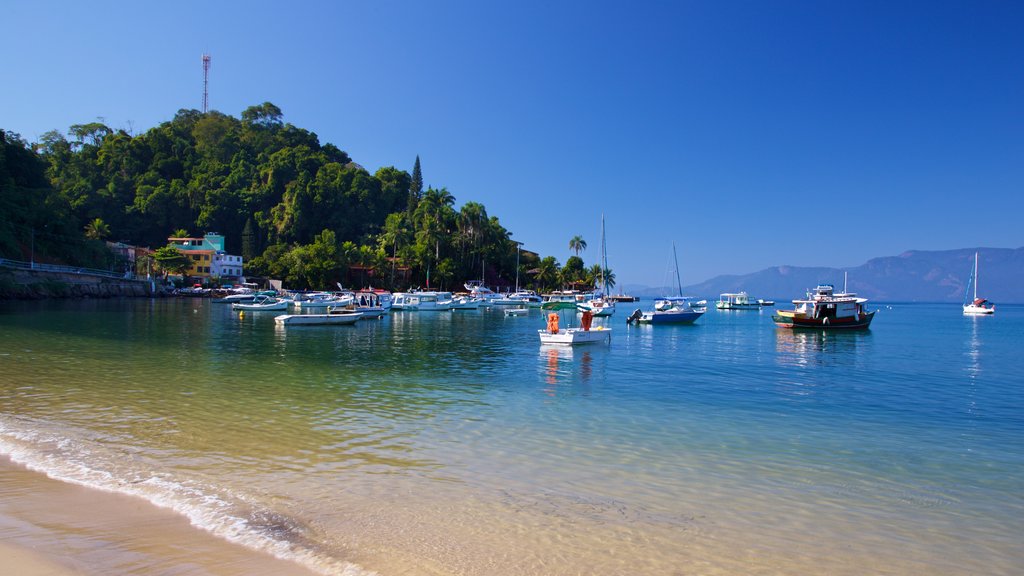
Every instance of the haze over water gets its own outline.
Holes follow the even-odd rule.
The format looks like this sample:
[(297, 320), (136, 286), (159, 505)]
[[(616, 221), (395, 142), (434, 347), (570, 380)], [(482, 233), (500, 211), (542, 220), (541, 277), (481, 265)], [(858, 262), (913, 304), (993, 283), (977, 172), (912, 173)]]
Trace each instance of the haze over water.
[(957, 305), (881, 305), (870, 332), (842, 334), (777, 330), (766, 311), (708, 312), (695, 326), (625, 326), (628, 303), (611, 319), (612, 344), (573, 348), (541, 348), (535, 336), (543, 317), (506, 318), (498, 311), (396, 314), (350, 327), (275, 328), (271, 314), (238, 314), (207, 300), (163, 300), (0, 303), (0, 453), (59, 479), (135, 495), (174, 509), (210, 532), (326, 573), (433, 574), (1012, 574), (1024, 571), (1019, 539), (1024, 529), (1024, 381), (1018, 371), (1024, 307), (1000, 306), (994, 318), (963, 318)]

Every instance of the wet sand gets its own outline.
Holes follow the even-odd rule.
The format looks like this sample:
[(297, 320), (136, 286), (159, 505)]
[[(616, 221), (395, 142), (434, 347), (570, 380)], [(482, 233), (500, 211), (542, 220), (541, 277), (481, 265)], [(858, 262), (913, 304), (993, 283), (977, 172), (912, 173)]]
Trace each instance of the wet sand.
[(178, 514), (158, 507), (140, 498), (101, 491), (53, 480), (0, 456), (0, 565), (5, 573), (34, 576), (179, 574), (224, 576), (261, 575), (308, 576), (315, 573), (295, 563), (287, 561), (225, 541), (195, 527)]

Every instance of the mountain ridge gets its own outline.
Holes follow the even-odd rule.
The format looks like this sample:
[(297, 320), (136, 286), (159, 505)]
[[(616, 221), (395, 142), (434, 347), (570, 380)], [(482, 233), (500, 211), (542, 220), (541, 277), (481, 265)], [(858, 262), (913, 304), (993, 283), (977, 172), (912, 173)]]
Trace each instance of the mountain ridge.
[[(781, 302), (801, 297), (817, 284), (832, 284), (841, 288), (846, 273), (848, 290), (871, 300), (918, 302), (960, 302), (964, 300), (973, 266), (975, 252), (979, 253), (979, 296), (997, 303), (1024, 303), (1024, 248), (992, 248), (980, 247), (937, 251), (907, 250), (897, 255), (872, 258), (863, 264), (852, 268), (806, 267), (780, 265), (741, 275), (720, 275), (703, 282), (684, 286), (682, 293), (703, 298), (716, 298), (720, 293), (745, 291), (754, 298), (770, 298)], [(642, 297), (655, 297), (675, 292), (674, 288), (628, 285), (622, 287), (623, 292)]]

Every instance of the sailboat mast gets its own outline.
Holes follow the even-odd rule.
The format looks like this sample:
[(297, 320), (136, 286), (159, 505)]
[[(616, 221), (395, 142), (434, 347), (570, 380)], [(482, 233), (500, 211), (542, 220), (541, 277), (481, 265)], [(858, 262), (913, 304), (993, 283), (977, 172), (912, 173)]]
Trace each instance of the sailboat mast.
[(978, 273), (978, 252), (976, 252), (975, 256), (974, 279), (974, 300), (977, 301), (977, 295)]
[(682, 296), (681, 289), (681, 282), (679, 272), (678, 262), (675, 243), (673, 241), (673, 253), (675, 268), (675, 272), (677, 280), (677, 288), (678, 296), (680, 297)]
[(604, 215), (602, 212), (601, 229), (602, 227), (601, 238), (601, 251), (602, 255), (601, 270), (601, 275), (603, 294), (604, 298), (608, 296), (608, 289), (606, 273), (607, 269), (606, 239), (605, 234), (605, 226)]

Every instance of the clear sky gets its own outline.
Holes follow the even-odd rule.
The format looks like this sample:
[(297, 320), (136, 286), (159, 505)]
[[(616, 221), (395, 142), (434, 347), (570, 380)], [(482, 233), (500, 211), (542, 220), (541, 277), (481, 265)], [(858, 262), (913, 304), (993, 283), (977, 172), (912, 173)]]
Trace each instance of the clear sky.
[(140, 133), (171, 119), (180, 108), (201, 108), (203, 52), (211, 53), (209, 107), (237, 117), (248, 106), (269, 101), (282, 108), (284, 119), (340, 147), (370, 171), (389, 165), (410, 171), (419, 154), (426, 185), (448, 188), (457, 203), (482, 202), (526, 248), (565, 261), (570, 237), (581, 234), (590, 246), (582, 255), (589, 266), (599, 257), (601, 214), (606, 219), (609, 266), (621, 284), (663, 284), (675, 241), (684, 284), (781, 265), (845, 267), (911, 249), (932, 250), (980, 246), (1017, 248), (1024, 240), (1024, 1), (688, 1), (640, 2), (498, 0), (267, 2), (69, 2), (6, 0), (0, 10), (0, 126), (34, 142), (46, 131), (101, 119), (110, 126)]

